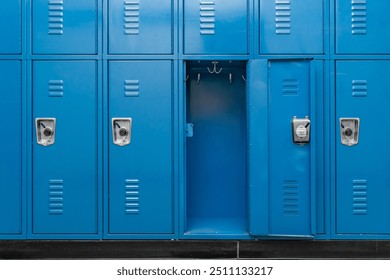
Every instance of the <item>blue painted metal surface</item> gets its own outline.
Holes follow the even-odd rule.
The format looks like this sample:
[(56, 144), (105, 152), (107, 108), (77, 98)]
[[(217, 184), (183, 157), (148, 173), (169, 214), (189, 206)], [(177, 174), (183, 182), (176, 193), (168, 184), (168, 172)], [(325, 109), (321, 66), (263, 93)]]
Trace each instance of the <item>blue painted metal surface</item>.
[[(305, 145), (294, 144), (292, 140), (291, 123), (295, 115), (299, 118), (310, 117), (312, 122), (315, 123), (313, 105), (315, 77), (313, 73), (315, 64), (308, 61), (252, 61), (249, 66), (249, 87), (248, 91), (249, 115), (249, 129), (256, 133), (250, 137), (250, 210), (250, 226), (251, 234), (255, 235), (295, 237), (314, 237), (315, 214), (311, 211), (315, 208), (315, 173), (310, 172), (315, 166), (314, 147), (315, 141)], [(265, 87), (258, 82), (260, 77), (268, 83)], [(313, 128), (311, 137), (315, 139)], [(267, 170), (260, 171), (265, 165)]]
[(9, 60), (11, 61), (0, 61), (0, 93), (1, 97), (0, 108), (0, 117), (3, 121), (2, 135), (0, 138), (1, 154), (0, 170), (0, 238), (17, 238), (17, 235), (22, 235), (22, 139), (22, 119), (21, 108), (22, 92), (21, 84), (22, 80), (21, 73), (21, 61)]
[(95, 61), (34, 61), (33, 66), (33, 118), (56, 118), (55, 144), (48, 146), (38, 145), (34, 135), (32, 141), (33, 145), (32, 220), (32, 234), (87, 234), (91, 236), (98, 234), (98, 209), (100, 205), (98, 201), (97, 138), (97, 96), (96, 88), (97, 84), (96, 75), (97, 65)]
[(390, 30), (385, 26), (388, 19), (390, 4), (387, 0), (380, 0), (373, 2), (364, 0), (350, 1), (336, 0), (336, 52), (339, 54), (390, 54), (390, 48), (389, 44), (390, 36)]
[[(390, 80), (378, 74), (388, 72), (390, 61), (354, 61), (338, 61), (336, 65), (336, 89), (337, 93), (336, 102), (336, 165), (337, 169), (336, 192), (337, 221), (336, 228), (337, 234), (390, 234), (390, 225), (386, 222), (387, 214), (390, 210), (387, 198), (390, 194), (388, 186), (390, 175), (386, 170), (390, 163), (388, 156), (390, 151), (387, 140), (390, 135), (384, 123), (389, 103), (388, 89), (390, 85)], [(351, 118), (360, 117), (360, 128), (359, 143), (354, 146), (341, 145), (340, 132), (337, 128), (339, 118)]]
[[(117, 238), (116, 235), (126, 234), (129, 239), (131, 234), (173, 234), (173, 200), (172, 149), (173, 145), (172, 112), (172, 61), (110, 61), (108, 66), (109, 72), (109, 122), (114, 118), (132, 118), (131, 143), (126, 146), (115, 145), (112, 140), (111, 127), (108, 140), (109, 146), (109, 169), (108, 230), (109, 238)], [(153, 78), (154, 83), (150, 83)]]
[(21, 20), (22, 4), (22, 0), (16, 1), (6, 1), (2, 6), (0, 10), (0, 36), (1, 40), (0, 49), (0, 54), (21, 54), (21, 35), (21, 26), (22, 18)]
[(109, 3), (109, 53), (114, 54), (172, 54), (173, 50), (173, 14), (174, 0), (165, 0), (156, 2), (155, 0), (141, 1), (129, 1), (125, 0), (121, 1), (111, 0)]
[(32, 17), (33, 25), (32, 36), (33, 54), (97, 54), (97, 16), (98, 0), (34, 0), (32, 6)]
[(248, 45), (249, 33), (248, 29), (249, 13), (248, 9), (249, 5), (249, 0), (237, 0), (233, 1), (213, 0), (206, 1), (202, 0), (197, 0), (193, 1), (184, 1), (184, 54), (216, 54), (221, 55), (248, 54)]
[[(363, 0), (346, 1), (244, 0), (234, 1), (212, 0), (82, 0), (16, 0), (5, 2), (0, 11), (0, 38), (0, 115), (14, 124), (4, 130), (16, 140), (10, 142), (7, 137), (1, 136), (0, 154), (4, 159), (0, 164), (0, 239), (30, 238), (35, 239), (227, 239), (294, 238), (313, 236), (317, 239), (389, 239), (390, 228), (386, 222), (387, 165), (386, 131), (378, 121), (386, 110), (389, 60), (389, 31), (385, 24), (390, 2), (379, 0), (374, 3)], [(57, 117), (56, 144), (45, 147), (38, 145), (35, 138), (35, 117)], [(308, 114), (312, 121), (312, 142), (301, 147), (291, 144), (291, 120), (294, 115), (301, 117)], [(359, 117), (361, 121), (360, 143), (349, 148), (340, 144), (339, 117)], [(133, 132), (131, 145), (120, 147), (112, 143), (111, 120), (114, 116), (133, 118)], [(283, 208), (291, 205), (297, 208), (295, 215), (284, 215)], [(297, 201), (286, 198), (286, 190), (296, 190)], [(217, 60), (222, 73), (208, 73)], [(193, 136), (186, 138), (187, 123), (193, 123)], [(137, 214), (124, 214), (136, 206)], [(292, 96), (290, 87), (295, 87), (296, 96)], [(137, 198), (138, 203), (125, 204)]]
[(323, 45), (324, 31), (323, 25), (324, 17), (324, 9), (322, 0), (305, 1), (280, 1), (270, 0), (262, 1), (258, 0), (260, 3), (260, 50), (261, 54), (322, 54), (324, 49)]

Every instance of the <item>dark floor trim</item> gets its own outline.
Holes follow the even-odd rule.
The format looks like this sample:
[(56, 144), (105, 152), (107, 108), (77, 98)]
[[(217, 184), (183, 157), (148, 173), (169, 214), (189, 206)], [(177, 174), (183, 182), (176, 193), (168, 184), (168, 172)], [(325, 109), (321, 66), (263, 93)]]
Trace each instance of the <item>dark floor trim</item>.
[(0, 241), (0, 259), (135, 259), (151, 258), (156, 259), (186, 259), (190, 258), (213, 259), (320, 259), (390, 259), (390, 241)]

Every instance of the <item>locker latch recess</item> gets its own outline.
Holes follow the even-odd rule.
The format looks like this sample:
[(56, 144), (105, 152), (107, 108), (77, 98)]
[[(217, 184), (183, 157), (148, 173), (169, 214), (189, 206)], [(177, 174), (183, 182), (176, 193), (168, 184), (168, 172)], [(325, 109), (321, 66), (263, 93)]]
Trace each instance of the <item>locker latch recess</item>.
[(341, 142), (343, 145), (350, 146), (357, 145), (359, 140), (359, 129), (360, 119), (358, 118), (340, 118), (340, 128)]
[(295, 115), (292, 121), (292, 125), (293, 143), (297, 144), (302, 145), (306, 144), (310, 142), (310, 120), (308, 116), (304, 118), (297, 118)]
[(55, 142), (55, 137), (56, 119), (54, 118), (37, 118), (36, 121), (36, 133), (37, 143), (40, 145), (45, 146), (49, 146), (54, 144)]
[(193, 137), (193, 127), (194, 127), (192, 123), (187, 123), (186, 126), (186, 137), (190, 137), (189, 138)]
[(122, 146), (129, 145), (131, 141), (132, 120), (131, 118), (113, 118), (112, 121), (112, 125), (113, 141), (115, 145)]

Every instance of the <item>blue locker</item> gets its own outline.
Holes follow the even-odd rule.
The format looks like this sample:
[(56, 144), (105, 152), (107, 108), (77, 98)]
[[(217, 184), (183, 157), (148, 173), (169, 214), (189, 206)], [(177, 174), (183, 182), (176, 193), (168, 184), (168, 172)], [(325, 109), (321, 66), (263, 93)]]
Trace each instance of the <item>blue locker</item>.
[(260, 52), (263, 54), (323, 54), (323, 33), (324, 9), (322, 0), (301, 1), (291, 0), (258, 0), (260, 3)]
[(22, 165), (21, 167), (22, 154), (21, 150), (22, 146), (22, 123), (21, 110), (22, 104), (21, 85), (22, 81), (21, 72), (21, 61), (0, 61), (0, 117), (3, 121), (2, 137), (0, 137), (0, 203), (0, 239), (7, 235), (14, 235), (22, 233)]
[[(248, 71), (249, 85), (248, 91), (249, 113), (249, 156), (250, 212), (250, 233), (254, 235), (304, 237), (314, 237), (315, 231), (315, 173), (313, 168), (315, 161), (314, 149), (315, 143), (315, 114), (312, 110), (314, 102), (315, 66), (316, 62), (306, 61), (275, 61), (259, 60), (250, 62)], [(310, 117), (311, 123), (305, 128), (310, 128), (310, 142), (306, 144), (299, 144), (293, 143), (293, 134), (298, 132), (292, 129), (292, 123), (294, 116), (301, 118)]]
[[(336, 207), (337, 215), (336, 234), (353, 234), (363, 237), (359, 234), (390, 234), (390, 223), (387, 222), (390, 209), (388, 198), (390, 194), (389, 184), (390, 176), (388, 169), (390, 165), (388, 138), (390, 137), (390, 132), (382, 120), (389, 110), (390, 102), (388, 91), (390, 84), (387, 73), (390, 66), (390, 61), (338, 61), (336, 65), (336, 153), (336, 172), (337, 176), (336, 187)], [(341, 127), (339, 118), (359, 118), (359, 127), (356, 142), (346, 145), (341, 142), (341, 136), (346, 133), (347, 126)]]
[(32, 0), (33, 15), (32, 46), (34, 54), (97, 54), (97, 0)]
[[(97, 121), (97, 82), (96, 73), (98, 64), (94, 61), (33, 61), (33, 117), (34, 121), (33, 152), (32, 219), (33, 226), (32, 234), (96, 234), (98, 230), (98, 187), (97, 152), (98, 132)], [(47, 143), (43, 142), (46, 136)]]
[(173, 30), (173, 0), (116, 0), (109, 0), (109, 53), (114, 54), (173, 54), (173, 38), (172, 34)]
[[(109, 214), (108, 234), (119, 234), (168, 234), (173, 233), (173, 162), (172, 152), (173, 138), (172, 77), (173, 66), (171, 61), (110, 61), (109, 66), (109, 107), (110, 139), (107, 139), (109, 146), (109, 181), (108, 208)], [(120, 144), (114, 142), (113, 138), (117, 129), (122, 130), (125, 125), (127, 129), (128, 142)], [(115, 119), (129, 120), (130, 124), (115, 123)]]
[(390, 2), (387, 0), (378, 0), (374, 1), (360, 0), (345, 1), (343, 0), (336, 0), (336, 53), (343, 54), (353, 53), (354, 54), (390, 54), (390, 48), (389, 42), (390, 38), (390, 31), (387, 24), (390, 6)]
[(185, 54), (248, 54), (248, 21), (249, 17), (248, 0), (242, 0), (226, 1), (222, 0), (184, 0), (184, 50)]
[(21, 13), (22, 5), (21, 0), (12, 1), (5, 1), (5, 3), (2, 3), (2, 6), (0, 10), (0, 36), (1, 40), (0, 49), (0, 54), (21, 54)]

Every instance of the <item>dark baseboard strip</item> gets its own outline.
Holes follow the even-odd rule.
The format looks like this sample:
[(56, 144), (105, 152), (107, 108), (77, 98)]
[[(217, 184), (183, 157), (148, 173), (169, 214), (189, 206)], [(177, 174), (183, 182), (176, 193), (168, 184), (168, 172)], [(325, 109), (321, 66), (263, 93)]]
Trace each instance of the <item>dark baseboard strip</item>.
[(238, 258), (243, 259), (390, 259), (390, 241), (0, 241), (0, 259), (234, 259)]
[(237, 257), (237, 241), (218, 242), (196, 241), (0, 241), (0, 258), (3, 259), (98, 259), (124, 259), (131, 258), (135, 259), (152, 258), (205, 258), (203, 259), (225, 258), (229, 259)]

